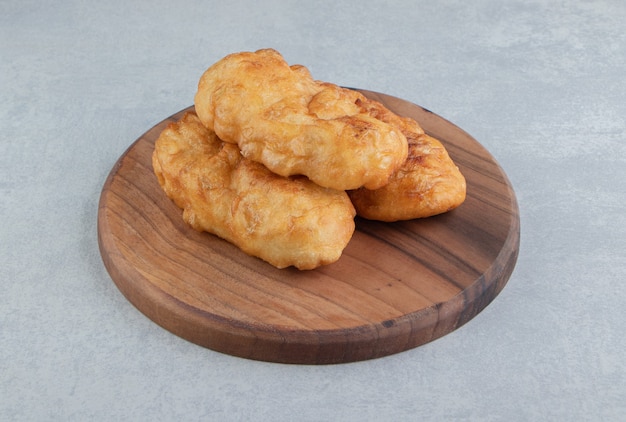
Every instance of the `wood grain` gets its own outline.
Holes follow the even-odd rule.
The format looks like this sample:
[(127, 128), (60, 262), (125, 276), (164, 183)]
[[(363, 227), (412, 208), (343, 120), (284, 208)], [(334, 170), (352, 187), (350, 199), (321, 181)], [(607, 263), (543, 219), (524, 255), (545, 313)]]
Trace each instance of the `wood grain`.
[(210, 349), (245, 358), (286, 363), (317, 364), (341, 363), (376, 358), (413, 348), (448, 334), (473, 318), (495, 298), (508, 281), (516, 262), (519, 246), (519, 212), (514, 192), (504, 172), (485, 148), (457, 126), (414, 104), (388, 95), (362, 90), (365, 95), (381, 102), (398, 114), (415, 118), (429, 134), (441, 140), (467, 179), (467, 200), (461, 207), (449, 213), (426, 219), (386, 224), (357, 218), (357, 230), (339, 262), (310, 271), (301, 271), (291, 268), (279, 270), (260, 260), (244, 254), (234, 246), (210, 234), (196, 232), (182, 221), (181, 212), (163, 193), (152, 171), (151, 156), (155, 140), (167, 124), (180, 118), (184, 110), (159, 123), (134, 142), (113, 167), (102, 189), (98, 217), (99, 248), (105, 265), (112, 279), (127, 299), (150, 319), (178, 336)]

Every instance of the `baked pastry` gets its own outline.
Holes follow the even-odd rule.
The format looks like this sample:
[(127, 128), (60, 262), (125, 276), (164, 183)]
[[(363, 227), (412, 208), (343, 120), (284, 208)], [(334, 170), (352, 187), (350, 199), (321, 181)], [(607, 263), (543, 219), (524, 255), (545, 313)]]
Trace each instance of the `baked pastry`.
[(424, 133), (421, 127), (412, 119), (404, 118), (401, 123), (401, 130), (408, 139), (409, 147), (408, 158), (399, 170), (392, 175), (387, 186), (374, 190), (362, 188), (348, 192), (358, 215), (368, 219), (390, 222), (394, 221), (428, 217), (450, 211), (463, 203), (466, 196), (466, 180), (440, 141)]
[(249, 255), (256, 256), (279, 268), (294, 266), (300, 269), (310, 269), (337, 261), (356, 228), (354, 222), (355, 211), (346, 192), (322, 187), (302, 176), (284, 177), (273, 173), (261, 164), (243, 157), (235, 144), (222, 142), (215, 133), (204, 126), (195, 113), (187, 113), (180, 121), (170, 124), (160, 135), (155, 144), (152, 160), (153, 168), (159, 183), (165, 192), (183, 211), (183, 219), (196, 230), (212, 233), (236, 245)]
[(200, 79), (194, 103), (197, 114), (204, 125), (215, 132), (223, 141), (237, 144), (246, 158), (263, 164), (273, 172), (282, 176), (304, 175), (320, 186), (341, 190), (355, 189), (363, 186), (374, 189), (384, 186), (391, 175), (405, 162), (408, 152), (407, 140), (397, 127), (377, 118), (378, 113), (390, 113), (383, 105), (367, 98), (357, 91), (314, 80), (307, 69), (299, 65), (290, 66), (276, 50), (266, 49), (253, 52), (236, 53), (225, 57), (207, 69)]

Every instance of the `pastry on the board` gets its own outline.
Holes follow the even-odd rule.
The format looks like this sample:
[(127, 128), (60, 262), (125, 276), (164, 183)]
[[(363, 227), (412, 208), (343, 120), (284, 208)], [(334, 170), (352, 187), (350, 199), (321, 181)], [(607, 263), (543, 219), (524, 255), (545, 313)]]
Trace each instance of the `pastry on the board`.
[(165, 192), (183, 211), (183, 219), (196, 230), (210, 232), (236, 245), (246, 253), (260, 258), (279, 268), (291, 266), (301, 269), (310, 269), (337, 261), (356, 228), (354, 222), (355, 211), (345, 191), (324, 188), (301, 176), (285, 177), (273, 173), (261, 164), (243, 157), (236, 144), (222, 142), (214, 132), (204, 127), (195, 113), (187, 113), (180, 121), (170, 124), (160, 135), (155, 144), (152, 160), (153, 168), (159, 183)]
[(263, 164), (273, 172), (283, 176), (304, 175), (320, 186), (341, 190), (355, 189), (363, 186), (374, 189), (384, 186), (391, 175), (405, 162), (408, 152), (407, 140), (397, 127), (378, 118), (377, 114), (390, 113), (383, 105), (367, 98), (357, 91), (314, 80), (306, 68), (299, 65), (290, 66), (276, 50), (265, 49), (254, 52), (244, 52), (228, 55), (207, 69), (200, 79), (194, 103), (196, 112), (205, 126), (215, 132), (223, 141), (237, 144), (246, 158)]
[(450, 211), (463, 203), (466, 196), (466, 180), (450, 157), (447, 151), (440, 141), (424, 133), (422, 129), (413, 119), (403, 118), (400, 128), (408, 140), (409, 148), (408, 157), (403, 166), (392, 175), (388, 184), (381, 188), (374, 190), (363, 188), (347, 192), (359, 216), (369, 219), (389, 222), (394, 221), (428, 217)]

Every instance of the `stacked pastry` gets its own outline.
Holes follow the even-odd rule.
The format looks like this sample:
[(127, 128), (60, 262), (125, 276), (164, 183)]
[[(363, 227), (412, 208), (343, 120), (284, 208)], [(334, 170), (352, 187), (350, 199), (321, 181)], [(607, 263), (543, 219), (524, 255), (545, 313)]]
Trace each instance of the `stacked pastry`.
[(386, 222), (432, 216), (458, 207), (465, 199), (466, 181), (440, 142), (426, 134), (413, 119), (397, 116), (378, 102), (369, 99), (356, 91), (314, 80), (306, 68), (299, 65), (289, 66), (277, 51), (267, 49), (229, 55), (208, 68), (200, 79), (195, 99), (195, 113), (188, 113), (179, 121), (168, 126), (156, 141), (152, 166), (163, 190), (183, 211), (183, 219), (195, 229), (212, 233), (236, 245), (248, 254), (258, 257), (279, 268), (291, 266), (301, 269), (310, 269), (337, 261), (354, 233), (354, 215)]

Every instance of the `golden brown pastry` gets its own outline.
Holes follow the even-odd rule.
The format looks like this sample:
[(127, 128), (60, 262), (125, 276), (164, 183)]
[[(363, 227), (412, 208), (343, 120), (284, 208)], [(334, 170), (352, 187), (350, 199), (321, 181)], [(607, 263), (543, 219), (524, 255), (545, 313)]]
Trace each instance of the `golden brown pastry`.
[(204, 127), (194, 113), (187, 113), (180, 121), (169, 125), (161, 134), (156, 143), (152, 159), (154, 171), (163, 190), (183, 211), (183, 219), (195, 229), (212, 233), (235, 244), (248, 254), (258, 257), (279, 268), (294, 266), (300, 269), (311, 269), (337, 260), (353, 234), (355, 210), (345, 192), (321, 187), (304, 177), (287, 178), (274, 174), (262, 165), (242, 157), (237, 145), (221, 142), (213, 132)]
[(195, 107), (200, 119), (207, 128), (214, 130), (223, 141), (237, 143), (245, 157), (263, 164), (272, 171), (282, 176), (305, 175), (319, 185), (340, 190), (355, 189), (362, 186), (373, 189), (384, 186), (392, 173), (402, 165), (407, 157), (408, 147), (406, 138), (396, 127), (377, 118), (376, 113), (388, 113), (385, 107), (355, 91), (314, 80), (306, 68), (299, 65), (290, 66), (276, 50), (266, 49), (255, 52), (236, 53), (225, 57), (207, 69), (200, 79), (195, 99)]
[(466, 180), (452, 160), (441, 142), (425, 133), (413, 119), (403, 118), (399, 124), (409, 143), (408, 158), (402, 167), (392, 175), (388, 184), (380, 189), (372, 190), (362, 188), (348, 192), (358, 215), (368, 219), (391, 222), (432, 216), (452, 210), (464, 202), (466, 194)]

